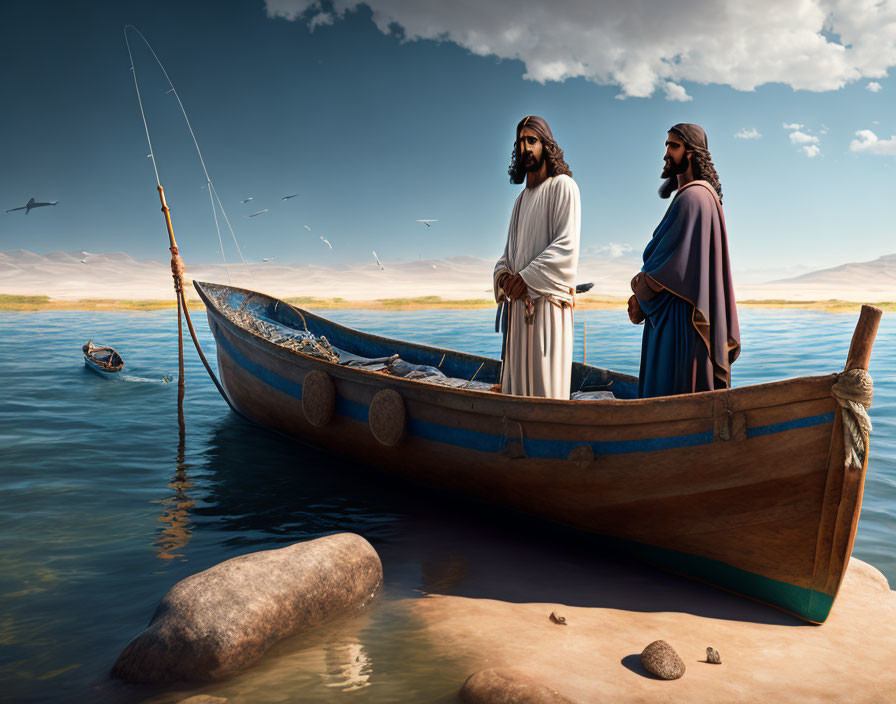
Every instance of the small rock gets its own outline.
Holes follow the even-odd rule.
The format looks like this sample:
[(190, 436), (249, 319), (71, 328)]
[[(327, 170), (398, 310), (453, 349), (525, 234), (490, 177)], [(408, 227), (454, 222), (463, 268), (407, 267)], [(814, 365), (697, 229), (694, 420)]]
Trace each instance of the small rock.
[(520, 671), (509, 669), (486, 669), (473, 674), (468, 678), (460, 692), (460, 700), (466, 704), (577, 704), (576, 702), (539, 683)]
[(721, 660), (719, 652), (711, 647), (707, 647), (706, 652), (707, 658), (705, 662), (713, 664), (721, 664)]
[(648, 671), (660, 678), (666, 680), (679, 679), (685, 673), (685, 664), (671, 646), (663, 640), (657, 640), (647, 646), (641, 653), (641, 662)]
[(558, 616), (552, 611), (549, 617), (552, 622), (556, 624), (563, 625), (567, 625), (566, 618), (562, 616)]

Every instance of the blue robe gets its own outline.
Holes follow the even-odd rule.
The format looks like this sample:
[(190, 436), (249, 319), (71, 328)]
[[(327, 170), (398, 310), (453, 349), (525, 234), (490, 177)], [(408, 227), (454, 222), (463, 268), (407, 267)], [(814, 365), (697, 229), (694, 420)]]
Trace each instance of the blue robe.
[(721, 205), (707, 183), (696, 181), (680, 189), (644, 251), (642, 270), (664, 288), (648, 300), (638, 300), (645, 317), (639, 383), (639, 397), (651, 397), (690, 393), (730, 387), (730, 367), (740, 351), (739, 330), (727, 249), (727, 239)]

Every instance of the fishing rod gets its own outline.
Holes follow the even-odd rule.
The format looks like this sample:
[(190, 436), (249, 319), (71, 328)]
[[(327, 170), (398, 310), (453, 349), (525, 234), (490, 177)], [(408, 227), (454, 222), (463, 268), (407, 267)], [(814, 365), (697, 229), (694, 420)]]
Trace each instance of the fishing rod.
[[(128, 37), (128, 29), (132, 29), (142, 39), (157, 62), (170, 87), (169, 93), (173, 93), (178, 102), (194, 143), (204, 173), (215, 218), (219, 241), (229, 281), (230, 279), (216, 214), (213, 197), (216, 199), (229, 226), (229, 220), (208, 174), (197, 140), (182, 102), (164, 66), (143, 34), (134, 25), (126, 25), (123, 30), (140, 111), (155, 175), (159, 197), (169, 239), (169, 250), (171, 254), (171, 267), (178, 310), (178, 366), (179, 370), (178, 393), (178, 418), (181, 434), (184, 434), (183, 401), (185, 390), (185, 376), (183, 350), (182, 314), (186, 322), (196, 350), (205, 368), (220, 394), (232, 409), (236, 410), (210, 366), (198, 340), (190, 315), (183, 288), (184, 263), (179, 253), (169, 209), (161, 183), (136, 72), (135, 64)], [(232, 228), (230, 229), (242, 261), (246, 264)]]

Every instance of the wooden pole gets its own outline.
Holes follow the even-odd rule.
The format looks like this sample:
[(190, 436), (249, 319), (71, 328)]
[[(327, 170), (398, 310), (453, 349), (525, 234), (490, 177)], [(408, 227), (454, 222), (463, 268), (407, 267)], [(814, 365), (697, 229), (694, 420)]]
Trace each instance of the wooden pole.
[(181, 439), (185, 434), (185, 423), (183, 411), (183, 404), (185, 393), (185, 375), (183, 345), (182, 310), (186, 315), (186, 303), (183, 294), (183, 284), (182, 277), (184, 270), (184, 265), (179, 253), (174, 234), (169, 208), (166, 202), (163, 186), (159, 185), (158, 189), (161, 205), (161, 209), (164, 215), (169, 239), (169, 249), (171, 253), (171, 267), (177, 301), (178, 331), (178, 420)]
[(169, 209), (165, 199), (163, 187), (159, 184), (158, 189), (160, 200), (162, 205), (161, 209), (164, 214), (170, 243), (169, 249), (172, 255), (171, 262), (171, 268), (178, 301), (179, 337), (179, 370), (180, 374), (179, 387), (179, 416), (182, 422), (182, 407), (184, 376), (182, 334), (182, 328), (180, 320), (181, 311), (186, 322), (197, 352), (210, 377), (221, 395), (231, 408), (236, 411), (225, 391), (212, 370), (200, 346), (192, 323), (183, 289), (183, 276), (185, 269), (184, 263), (179, 253), (175, 238)]
[(873, 345), (882, 315), (882, 309), (867, 305), (863, 305), (860, 314), (852, 339), (845, 368), (846, 372), (852, 369), (862, 369), (867, 370)]

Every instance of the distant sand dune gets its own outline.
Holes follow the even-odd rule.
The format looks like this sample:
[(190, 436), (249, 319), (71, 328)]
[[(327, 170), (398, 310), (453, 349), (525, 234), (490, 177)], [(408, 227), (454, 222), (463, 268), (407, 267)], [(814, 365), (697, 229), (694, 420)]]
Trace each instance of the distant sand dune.
[[(444, 299), (490, 299), (493, 262), (468, 256), (387, 262), (383, 271), (373, 263), (330, 267), (302, 264), (255, 264), (230, 266), (229, 276), (222, 264), (187, 264), (188, 279), (222, 282), (265, 292), (278, 297), (341, 298), (358, 301), (405, 297), (438, 296)], [(155, 260), (136, 260), (125, 253), (52, 252), (42, 256), (20, 249), (0, 253), (0, 293), (19, 295), (46, 295), (58, 300), (78, 300), (88, 298), (112, 298), (138, 300), (170, 298), (172, 287), (169, 265)], [(737, 287), (737, 300), (754, 299), (886, 301), (896, 300), (896, 253), (870, 262), (849, 264), (788, 279), (761, 284), (745, 285)], [(637, 257), (616, 258), (584, 257), (579, 264), (579, 281), (596, 284), (588, 296), (617, 298), (629, 296), (629, 280), (641, 265)]]

